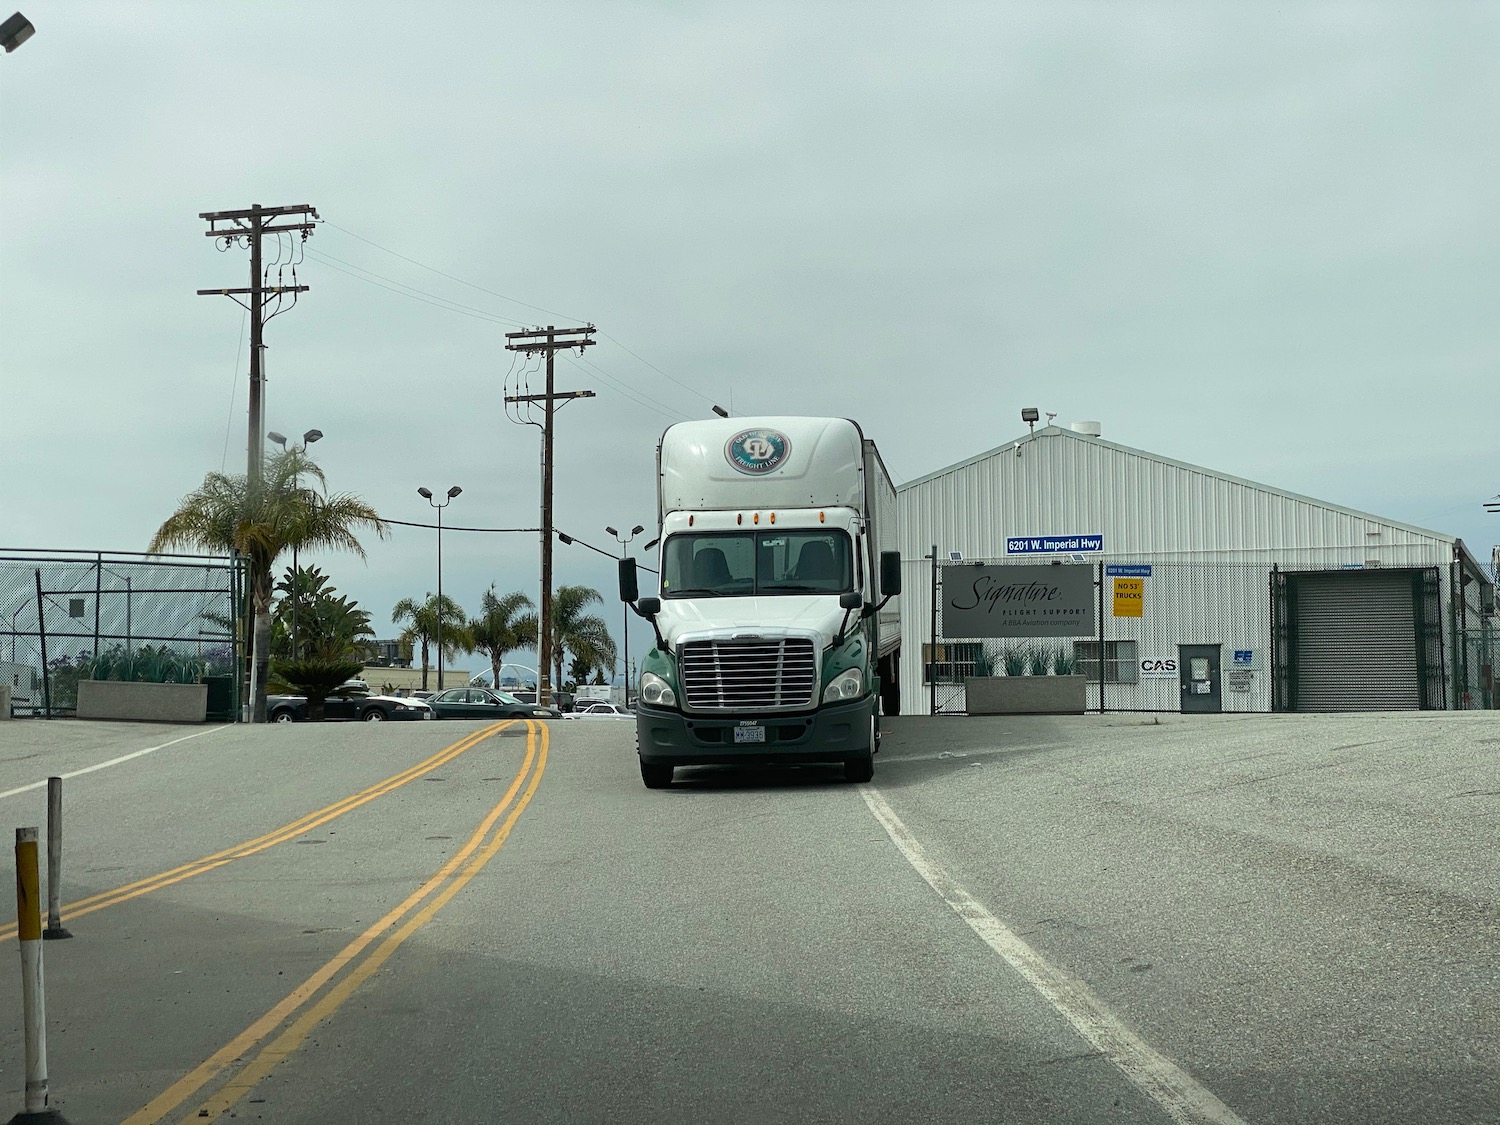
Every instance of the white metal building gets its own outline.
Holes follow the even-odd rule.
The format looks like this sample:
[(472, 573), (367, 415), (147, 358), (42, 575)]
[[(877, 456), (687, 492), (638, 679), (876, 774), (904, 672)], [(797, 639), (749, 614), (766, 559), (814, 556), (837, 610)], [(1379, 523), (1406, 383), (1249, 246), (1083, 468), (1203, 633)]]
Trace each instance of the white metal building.
[[(945, 581), (970, 562), (1084, 565), (1094, 569), (1099, 600), (1098, 635), (1058, 640), (1091, 676), (1088, 707), (1112, 710), (1384, 710), (1494, 706), (1494, 583), (1459, 539), (1105, 441), (1095, 423), (1076, 423), (1071, 430), (1052, 425), (897, 489), (903, 563), (902, 711), (914, 714), (930, 710), (929, 668), (954, 691), (979, 651), (941, 643), (931, 660), (934, 552)], [(1213, 658), (1213, 706), (1187, 706), (1188, 681), (1187, 661)], [(1139, 616), (1118, 616), (1114, 574), (1141, 576)]]

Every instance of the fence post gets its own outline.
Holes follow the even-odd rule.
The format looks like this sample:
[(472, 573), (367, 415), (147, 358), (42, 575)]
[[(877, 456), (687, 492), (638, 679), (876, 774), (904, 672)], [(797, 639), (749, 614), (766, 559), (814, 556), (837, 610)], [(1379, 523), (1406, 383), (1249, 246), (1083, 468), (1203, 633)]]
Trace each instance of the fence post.
[(49, 1095), (47, 1075), (45, 1032), (46, 1027), (39, 890), (38, 828), (17, 828), (15, 847), (18, 929), (23, 979), (23, 1012), (25, 1043), (25, 1087), (23, 1111), (11, 1119), (11, 1125), (67, 1125), (61, 1114), (48, 1107)]
[(937, 623), (938, 615), (938, 568), (937, 545), (933, 545), (931, 557), (932, 561), (931, 590), (931, 634), (927, 665), (927, 671), (930, 687), (930, 715), (937, 715), (937, 685), (936, 676), (938, 629)]
[(41, 655), (45, 717), (50, 721), (52, 714), (50, 688), (50, 674), (47, 655), (43, 588), (40, 568), (35, 568), (35, 575), (38, 621), (38, 630)]
[(61, 917), (62, 849), (62, 777), (54, 776), (48, 778), (48, 819), (47, 823), (48, 839), (47, 853), (48, 889), (48, 923), (42, 935), (44, 940), (72, 938), (71, 933), (62, 926)]

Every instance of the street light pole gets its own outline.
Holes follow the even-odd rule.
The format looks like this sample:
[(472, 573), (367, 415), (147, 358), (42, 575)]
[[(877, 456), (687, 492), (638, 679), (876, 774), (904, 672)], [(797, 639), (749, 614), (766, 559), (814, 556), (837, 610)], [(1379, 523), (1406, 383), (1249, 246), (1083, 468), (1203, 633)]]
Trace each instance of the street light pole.
[[(623, 647), (623, 657), (622, 662), (624, 685), (624, 703), (628, 709), (630, 702), (630, 677), (628, 633), (630, 609), (628, 604), (624, 606), (622, 635)], [(622, 548), (622, 558), (627, 557), (629, 553), (629, 543), (645, 529), (642, 525), (636, 525), (627, 536), (622, 536), (614, 527), (606, 527), (606, 532), (615, 538)]]
[[(291, 591), (292, 603), (292, 624), (291, 628), (292, 656), (293, 662), (299, 658), (298, 632), (298, 610), (301, 594), (300, 573), (298, 561), (298, 544), (294, 541)], [(321, 430), (311, 429), (304, 433), (302, 444), (289, 450), (285, 436), (275, 431), (268, 432), (267, 438), (281, 447), (284, 453), (291, 452), (301, 455), (306, 453), (307, 447), (324, 436)], [(300, 473), (294, 473), (294, 492), (300, 488)]]
[(444, 685), (444, 660), (442, 634), (444, 607), (442, 588), (442, 557), (441, 548), (442, 510), (462, 491), (461, 487), (454, 485), (446, 492), (447, 499), (441, 504), (435, 501), (430, 490), (420, 486), (417, 491), (423, 497), (437, 510), (437, 617), (436, 627), (437, 655), (437, 689), (442, 692)]

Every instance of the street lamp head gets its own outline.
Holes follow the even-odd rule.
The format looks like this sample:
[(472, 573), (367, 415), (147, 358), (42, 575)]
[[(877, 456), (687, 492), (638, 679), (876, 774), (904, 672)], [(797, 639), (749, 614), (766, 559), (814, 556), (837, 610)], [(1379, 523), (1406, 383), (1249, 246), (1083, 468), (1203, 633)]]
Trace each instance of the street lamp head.
[(284, 435), (274, 431), (270, 431), (266, 436), (268, 440), (276, 444), (285, 450), (287, 440)]
[(574, 541), (573, 537), (563, 532), (559, 531), (558, 534), (559, 541), (565, 545), (571, 545)]
[(432, 498), (432, 494), (430, 490), (425, 487), (419, 487), (417, 490), (419, 495), (426, 499), (431, 500)]
[(646, 529), (641, 525), (636, 525), (631, 532), (631, 536), (633, 537), (643, 532)]
[(712, 406), (713, 413), (723, 418), (728, 418), (730, 413), (720, 406), (716, 404)]
[(304, 445), (311, 444), (319, 440), (324, 436), (321, 430), (311, 429), (304, 433), (303, 437)]
[(6, 53), (12, 52), (34, 34), (35, 28), (19, 11), (0, 24), (0, 42)]
[(606, 527), (605, 531), (613, 537), (619, 538), (619, 534), (617, 530), (613, 527)]
[(463, 491), (461, 487), (454, 485), (448, 490), (447, 495), (450, 499), (457, 497)]

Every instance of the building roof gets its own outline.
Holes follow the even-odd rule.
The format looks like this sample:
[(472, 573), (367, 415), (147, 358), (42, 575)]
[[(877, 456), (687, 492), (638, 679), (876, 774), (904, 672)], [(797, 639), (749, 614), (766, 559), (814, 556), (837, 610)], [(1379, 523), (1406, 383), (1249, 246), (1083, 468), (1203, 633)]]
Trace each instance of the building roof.
[(1203, 474), (1209, 477), (1261, 491), (1281, 498), (1311, 505), (1358, 519), (1363, 519), (1451, 545), (1463, 555), (1469, 567), (1475, 574), (1488, 579), (1488, 575), (1464, 542), (1455, 536), (1261, 483), (1079, 432), (1053, 424), (1020, 436), (994, 448), (897, 486), (898, 494), (914, 487), (957, 472), (963, 469), (1044, 439), (1064, 438), (1098, 446), (1173, 468)]

